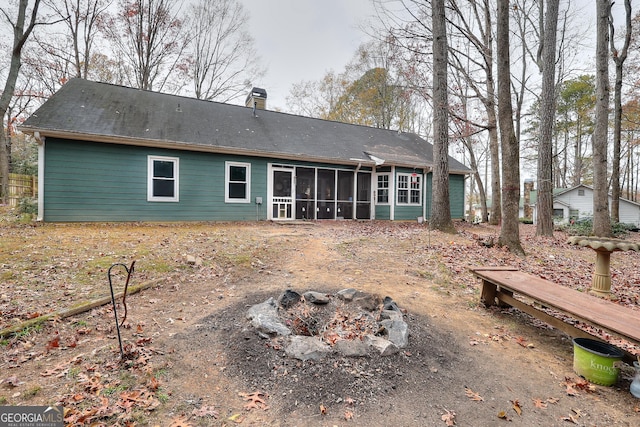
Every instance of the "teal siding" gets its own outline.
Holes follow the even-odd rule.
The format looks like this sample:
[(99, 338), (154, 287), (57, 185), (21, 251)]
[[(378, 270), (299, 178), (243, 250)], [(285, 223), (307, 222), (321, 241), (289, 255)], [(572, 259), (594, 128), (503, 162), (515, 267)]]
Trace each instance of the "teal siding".
[(390, 218), (390, 205), (375, 205), (375, 219), (380, 220), (389, 220)]
[[(267, 160), (263, 159), (139, 147), (60, 140), (48, 138), (45, 146), (44, 221), (137, 221), (228, 220), (253, 220), (266, 218), (266, 205), (257, 206), (254, 202), (256, 195), (266, 199)], [(179, 202), (147, 202), (147, 159), (148, 155), (179, 157)], [(225, 161), (237, 161), (251, 164), (251, 203), (224, 203)]]
[[(396, 200), (394, 212), (394, 220), (415, 220), (419, 217), (423, 216), (423, 205), (412, 205), (398, 204)], [(397, 187), (398, 179), (398, 174), (409, 174), (416, 172), (422, 175), (423, 170), (417, 170), (406, 168), (402, 168), (398, 167), (395, 171), (396, 175), (394, 180)], [(425, 183), (423, 181), (423, 199), (422, 201), (424, 205), (424, 199), (425, 195), (424, 191), (425, 187)], [(394, 187), (395, 196), (397, 197), (397, 188)]]
[(427, 220), (431, 217), (432, 196), (433, 174), (431, 173), (427, 173), (425, 181), (425, 191), (424, 195), (426, 203), (425, 216)]
[[(47, 138), (45, 145), (44, 200), (44, 220), (54, 222), (99, 221), (159, 221), (262, 220), (267, 218), (267, 176), (269, 163), (348, 170), (354, 170), (356, 166), (346, 166), (216, 154), (210, 153), (174, 150)], [(179, 202), (147, 202), (147, 168), (149, 155), (174, 157), (179, 159)], [(250, 203), (225, 203), (225, 161), (251, 163), (251, 174)], [(464, 218), (464, 175), (451, 175), (450, 186), (452, 218)], [(424, 214), (422, 206), (397, 205), (393, 208), (395, 220), (414, 220)], [(423, 203), (426, 207), (426, 216), (430, 216), (431, 206), (432, 175), (427, 173), (423, 187)], [(391, 205), (375, 205), (375, 217), (382, 220), (391, 218)], [(413, 169), (397, 168), (395, 173), (412, 173)], [(255, 205), (255, 197), (262, 197), (263, 205)], [(371, 168), (362, 167), (361, 171), (371, 172)]]
[(395, 220), (416, 220), (418, 217), (423, 216), (422, 206), (407, 206), (397, 205), (395, 209)]
[[(464, 219), (465, 181), (465, 175), (449, 175), (449, 185), (450, 207), (451, 219)], [(426, 177), (426, 186), (425, 190), (426, 204), (426, 215), (427, 219), (431, 217), (433, 176), (430, 172)]]
[(452, 219), (464, 219), (465, 191), (465, 179), (464, 175), (450, 175), (449, 178), (450, 207)]
[[(464, 175), (450, 175), (449, 180), (450, 205), (451, 215), (452, 219), (460, 219), (464, 218), (464, 202), (465, 196), (464, 187), (465, 183), (464, 179)], [(412, 220), (423, 215), (422, 207), (401, 205), (396, 204), (395, 211), (395, 220)], [(432, 173), (428, 173), (425, 178), (423, 188), (423, 201), (425, 205), (426, 220), (430, 218), (432, 205), (432, 188), (433, 178)], [(413, 171), (407, 170), (398, 168), (396, 173), (409, 173)]]

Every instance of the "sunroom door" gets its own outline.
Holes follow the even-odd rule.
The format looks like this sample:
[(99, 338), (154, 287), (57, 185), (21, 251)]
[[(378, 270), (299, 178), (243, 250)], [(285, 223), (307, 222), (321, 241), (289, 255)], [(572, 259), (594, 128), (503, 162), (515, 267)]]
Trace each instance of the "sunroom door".
[(274, 168), (272, 171), (272, 198), (271, 202), (272, 216), (272, 220), (286, 220), (293, 219), (293, 205), (294, 201), (292, 196), (293, 182), (293, 169), (280, 169)]

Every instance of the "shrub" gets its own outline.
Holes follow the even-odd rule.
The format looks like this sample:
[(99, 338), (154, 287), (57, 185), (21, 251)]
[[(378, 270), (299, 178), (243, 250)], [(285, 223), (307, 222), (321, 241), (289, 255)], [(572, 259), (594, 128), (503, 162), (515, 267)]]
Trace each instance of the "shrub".
[[(565, 225), (560, 226), (559, 229), (565, 231), (570, 235), (588, 236), (592, 235), (593, 225), (592, 218), (584, 218)], [(628, 234), (630, 231), (634, 231), (638, 228), (635, 225), (616, 222), (611, 222), (612, 235), (617, 238), (621, 238)]]
[(19, 213), (24, 214), (36, 215), (38, 211), (38, 204), (36, 198), (25, 197), (20, 199), (18, 203), (18, 209)]

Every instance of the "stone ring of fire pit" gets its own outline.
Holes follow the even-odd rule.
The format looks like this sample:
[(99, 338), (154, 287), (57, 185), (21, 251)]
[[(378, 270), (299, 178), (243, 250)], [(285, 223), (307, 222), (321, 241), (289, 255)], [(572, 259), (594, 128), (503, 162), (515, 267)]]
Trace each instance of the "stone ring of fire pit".
[(640, 245), (636, 243), (619, 239), (607, 238), (591, 236), (574, 236), (569, 238), (568, 243), (584, 247), (588, 247), (596, 251), (596, 264), (590, 293), (596, 296), (610, 298), (611, 290), (610, 257), (611, 253), (618, 251), (640, 251)]
[(300, 294), (292, 290), (285, 291), (277, 300), (272, 297), (265, 301), (249, 308), (247, 317), (260, 336), (266, 339), (282, 339), (285, 352), (288, 356), (301, 360), (317, 360), (333, 352), (346, 356), (367, 356), (372, 350), (384, 356), (396, 353), (408, 345), (408, 325), (403, 319), (403, 312), (389, 296), (383, 300), (379, 297), (350, 288), (332, 294), (310, 291)]

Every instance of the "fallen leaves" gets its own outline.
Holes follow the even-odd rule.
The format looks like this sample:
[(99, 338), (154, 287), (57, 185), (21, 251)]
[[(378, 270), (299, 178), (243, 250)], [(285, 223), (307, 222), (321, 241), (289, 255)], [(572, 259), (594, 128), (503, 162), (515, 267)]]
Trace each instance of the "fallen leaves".
[(248, 411), (252, 409), (266, 410), (270, 408), (266, 403), (265, 399), (268, 398), (266, 394), (259, 391), (256, 391), (252, 393), (238, 393), (245, 400), (249, 402), (244, 405), (244, 409)]
[(441, 416), (441, 420), (445, 422), (446, 426), (455, 426), (456, 424), (456, 413), (452, 411), (445, 409), (446, 413)]
[(574, 424), (579, 424), (578, 418), (582, 417), (582, 411), (578, 409), (572, 408), (572, 412), (574, 413), (567, 416), (562, 417), (561, 420), (573, 423)]
[[(107, 350), (113, 350), (118, 342), (114, 341), (115, 329), (108, 327), (112, 323), (113, 311), (106, 313), (111, 314), (111, 318), (106, 319), (102, 317), (102, 313), (96, 311), (89, 316), (77, 316), (76, 323), (68, 325), (69, 329), (73, 329), (80, 338), (77, 346), (80, 351), (91, 351), (106, 344), (106, 350), (98, 353), (98, 357), (87, 357), (86, 361), (79, 365), (62, 362), (70, 357), (71, 350), (63, 350), (70, 337), (69, 330), (63, 330), (67, 321), (62, 321), (55, 328), (60, 328), (60, 336), (58, 342), (59, 347), (50, 346), (50, 355), (44, 355), (45, 345), (52, 337), (51, 332), (53, 328), (48, 323), (45, 327), (47, 331), (31, 335), (31, 337), (25, 340), (24, 351), (11, 356), (4, 365), (0, 369), (4, 374), (0, 379), (10, 376), (11, 371), (6, 371), (5, 368), (12, 368), (23, 360), (29, 360), (24, 368), (31, 371), (31, 377), (24, 377), (22, 368), (14, 369), (15, 372), (19, 372), (17, 380), (30, 381), (39, 381), (47, 385), (47, 391), (51, 393), (51, 398), (59, 399), (60, 395), (68, 394), (68, 398), (65, 402), (65, 407), (75, 411), (82, 411), (86, 408), (92, 408), (92, 412), (88, 411), (84, 414), (87, 421), (84, 425), (88, 425), (92, 423), (110, 425), (114, 424), (125, 425), (124, 421), (116, 419), (120, 412), (115, 412), (111, 415), (112, 419), (107, 419), (104, 415), (121, 409), (117, 406), (120, 399), (120, 392), (125, 390), (129, 391), (136, 389), (141, 390), (145, 387), (158, 398), (159, 393), (170, 393), (172, 389), (175, 394), (170, 397), (167, 406), (167, 410), (163, 409), (162, 414), (166, 414), (177, 406), (185, 403), (177, 396), (183, 396), (189, 391), (194, 391), (195, 387), (188, 388), (190, 380), (181, 381), (177, 374), (182, 372), (172, 372), (167, 376), (161, 376), (157, 378), (151, 374), (141, 372), (157, 360), (154, 352), (138, 352), (133, 359), (129, 359), (126, 364), (115, 363), (115, 366), (107, 366), (117, 358), (105, 356)], [(521, 394), (522, 388), (512, 381), (493, 378), (488, 379), (496, 382), (496, 387), (484, 387), (485, 383), (466, 380), (457, 384), (469, 384), (471, 388), (467, 391), (464, 387), (457, 387), (455, 399), (466, 404), (469, 409), (473, 408), (477, 414), (484, 414), (488, 418), (477, 423), (470, 422), (475, 425), (484, 425), (501, 424), (503, 420), (495, 420), (495, 414), (503, 408), (509, 416), (513, 416), (512, 404), (508, 401), (518, 396), (523, 412), (522, 419), (515, 420), (531, 425), (537, 424), (532, 421), (536, 418), (533, 413), (543, 414), (549, 418), (553, 417), (553, 422), (558, 423), (559, 416), (569, 414), (583, 424), (585, 419), (579, 419), (574, 413), (569, 411), (568, 401), (574, 401), (578, 400), (564, 397), (562, 406), (553, 407), (551, 401), (543, 399), (547, 393), (563, 396), (564, 386), (559, 384), (564, 377), (562, 369), (552, 368), (560, 375), (554, 380), (550, 380), (547, 384), (549, 388), (540, 388), (533, 390), (531, 395)], [(230, 395), (225, 394), (224, 398), (233, 402), (228, 406), (215, 406), (220, 410), (220, 417), (219, 421), (213, 421), (216, 410), (211, 406), (200, 406), (200, 403), (195, 406), (188, 406), (184, 413), (176, 412), (161, 421), (157, 421), (145, 412), (145, 408), (139, 407), (141, 416), (152, 420), (149, 425), (156, 423), (162, 425), (171, 423), (171, 418), (180, 415), (184, 417), (184, 424), (202, 425), (218, 423), (225, 423), (229, 425), (236, 423), (241, 423), (246, 415), (245, 424), (251, 419), (259, 417), (272, 419), (270, 413), (277, 404), (271, 398), (261, 397), (266, 404), (271, 406), (270, 411), (264, 414), (254, 408), (247, 412), (242, 406), (250, 401), (243, 401), (234, 393)], [(162, 292), (155, 292), (151, 294), (156, 298), (149, 299), (149, 304), (153, 304), (153, 315), (144, 319), (151, 319), (154, 315), (159, 321), (153, 324), (148, 320), (146, 326), (131, 320), (132, 324), (131, 328), (125, 331), (127, 340), (139, 346), (147, 347), (153, 345), (159, 346), (161, 342), (165, 342), (168, 335), (165, 328), (164, 319), (170, 316), (175, 322), (175, 326), (182, 323), (179, 319), (183, 317), (187, 319), (190, 314), (186, 308), (183, 313), (180, 303), (176, 304), (175, 310), (169, 309), (164, 305), (166, 296), (176, 298), (176, 294), (167, 294), (164, 287)], [(503, 329), (491, 328), (493, 320), (481, 324), (487, 325), (487, 330), (482, 330), (480, 334), (471, 337), (473, 342), (476, 347), (460, 349), (462, 351), (470, 351), (478, 353), (487, 352), (486, 359), (489, 364), (491, 360), (490, 349), (504, 348), (512, 355), (516, 352), (522, 353), (525, 341), (519, 342), (518, 334), (522, 333), (522, 328)], [(60, 286), (65, 280), (60, 279), (64, 269), (59, 267), (57, 272), (52, 271), (46, 281), (52, 289), (60, 289), (71, 294), (66, 298), (58, 298), (53, 294), (46, 292), (47, 296), (58, 303), (63, 300), (67, 304), (72, 304), (79, 298), (84, 298), (93, 291), (91, 287), (94, 281), (96, 285), (104, 285), (104, 272), (95, 272), (94, 280), (85, 287), (74, 289), (67, 287), (66, 289)], [(451, 260), (451, 264), (445, 256), (444, 261), (448, 266), (455, 263), (455, 270), (462, 272), (458, 275), (453, 275), (451, 280), (454, 284), (451, 288), (451, 292), (457, 292), (455, 286), (459, 285), (476, 288), (478, 283), (469, 280), (464, 263), (471, 258), (475, 262), (475, 254), (466, 247), (463, 242), (454, 246), (461, 251), (457, 253), (465, 256), (457, 256)], [(329, 406), (329, 418), (338, 424), (349, 424), (346, 420), (351, 420), (354, 413), (366, 420), (370, 414), (363, 412), (368, 399), (357, 393), (353, 396), (363, 401), (352, 407), (339, 407)], [(427, 363), (420, 367), (426, 371), (427, 377), (432, 376), (438, 378), (449, 378), (449, 366), (442, 363), (432, 364)], [(444, 425), (445, 421), (451, 423), (448, 425), (455, 425), (457, 419), (457, 423), (468, 425), (468, 420), (462, 418), (462, 409), (449, 404), (445, 404), (458, 413), (457, 417), (453, 412), (445, 414), (441, 406), (439, 411), (434, 414), (436, 425), (438, 412), (442, 415), (448, 415), (448, 419), (443, 419), (439, 424)], [(38, 311), (45, 313), (53, 308), (42, 304), (25, 303), (17, 312), (13, 312), (8, 316), (4, 316), (0, 321), (4, 322), (24, 315), (24, 311), (35, 311), (31, 307), (38, 307)], [(530, 268), (549, 268), (553, 268), (560, 262), (565, 262), (563, 257), (558, 256), (556, 261), (552, 263), (539, 264), (534, 257), (529, 259)], [(179, 251), (176, 247), (180, 247), (178, 243), (173, 241), (166, 246), (171, 247), (169, 255), (163, 254), (161, 258), (165, 258), (171, 267), (172, 257), (176, 257)], [(211, 241), (207, 243), (209, 246), (216, 247), (217, 253), (225, 253), (224, 243), (213, 241), (219, 236), (208, 235)], [(185, 276), (179, 279), (182, 287), (180, 295), (184, 296), (182, 291), (191, 287), (191, 278)], [(399, 388), (404, 386), (404, 382), (411, 379), (412, 371), (404, 370), (404, 377), (398, 379)], [(564, 276), (570, 276), (574, 273), (574, 269), (566, 268), (567, 269), (558, 268), (566, 271), (548, 279), (556, 280)], [(131, 412), (135, 411), (138, 404), (136, 400), (142, 398), (128, 395), (125, 402), (132, 403)], [(411, 351), (416, 362), (422, 363), (424, 355), (412, 346)], [(73, 249), (74, 254), (82, 263), (87, 263), (87, 256), (77, 249)], [(2, 385), (5, 394), (9, 395), (14, 391), (22, 391), (22, 389), (12, 390), (13, 385), (8, 382)], [(228, 276), (230, 284), (235, 283), (233, 271), (226, 272), (226, 268), (221, 270), (221, 276)], [(522, 367), (517, 360), (511, 365), (504, 365), (505, 372)], [(318, 420), (318, 405), (321, 401), (315, 401), (313, 406), (309, 410)], [(148, 333), (149, 337), (153, 335), (155, 343), (152, 344), (148, 338), (132, 336), (134, 332), (138, 334)], [(185, 354), (178, 346), (171, 357), (175, 360)], [(6, 301), (14, 300), (13, 290), (6, 290), (2, 288), (2, 293), (8, 294)], [(219, 305), (215, 298), (223, 293), (216, 290), (215, 294), (212, 290), (210, 301)], [(530, 341), (539, 342), (541, 346), (546, 346), (545, 339), (538, 341), (527, 333), (525, 335)], [(486, 257), (484, 261), (503, 263), (503, 258)], [(289, 369), (288, 379), (297, 374), (294, 368), (288, 365), (285, 370)], [(77, 274), (79, 278), (83, 278), (82, 273), (77, 273), (74, 265), (69, 265), (69, 270)], [(99, 259), (96, 253), (96, 262), (91, 263), (95, 265), (104, 263), (108, 259)], [(406, 258), (411, 258), (414, 263), (421, 263), (422, 259), (414, 259), (414, 254), (409, 254)], [(150, 263), (155, 261), (155, 253), (152, 249), (148, 259)], [(145, 235), (150, 239), (155, 238), (152, 233), (147, 230), (145, 225)], [(504, 385), (509, 385), (514, 389), (506, 391), (498, 389)], [(47, 254), (47, 258), (64, 261), (64, 257), (57, 257)], [(208, 421), (195, 419), (200, 415), (212, 418)], [(15, 308), (3, 306), (3, 315)], [(290, 242), (282, 246), (293, 247), (295, 243), (293, 237)], [(72, 424), (73, 412), (70, 412), (67, 424)], [(215, 378), (208, 369), (210, 377), (210, 382), (215, 384)], [(217, 396), (223, 393), (219, 391), (212, 391), (211, 396)], [(130, 381), (123, 381), (122, 375), (131, 376)], [(528, 366), (535, 370), (540, 361), (536, 365), (524, 365), (524, 370)], [(50, 386), (54, 383), (64, 385), (57, 389)], [(66, 247), (73, 248), (81, 246), (83, 242), (76, 242), (76, 245)], [(441, 376), (429, 375), (429, 369), (431, 373), (441, 372)], [(580, 393), (584, 393), (577, 384), (574, 389)], [(473, 301), (477, 301), (477, 294), (470, 294)], [(7, 353), (14, 348), (7, 346), (3, 351)], [(89, 225), (82, 233), (86, 234), (91, 230)], [(261, 389), (269, 394), (273, 393), (272, 389)], [(407, 235), (407, 242), (412, 241), (413, 235)], [(113, 225), (106, 228), (119, 229), (119, 225)], [(242, 296), (242, 289), (239, 285), (236, 290)], [(216, 264), (216, 258), (212, 255), (211, 263)], [(184, 384), (185, 388), (177, 392), (177, 388)], [(134, 241), (128, 248), (137, 248)], [(294, 394), (290, 397), (302, 400), (299, 396)], [(519, 372), (512, 371), (515, 377), (519, 377)], [(70, 235), (76, 236), (80, 234), (69, 231)], [(212, 371), (218, 368), (212, 364), (210, 367)], [(360, 274), (366, 274), (367, 269), (362, 269)], [(336, 337), (331, 335), (330, 341), (335, 341)], [(548, 348), (544, 347), (539, 351), (546, 352)], [(418, 245), (417, 248), (423, 253), (422, 246)], [(442, 247), (442, 252), (447, 251), (447, 246)], [(187, 309), (191, 303), (186, 299)], [(329, 405), (330, 398), (323, 401)], [(39, 275), (34, 270), (33, 278)], [(67, 280), (72, 285), (76, 280)], [(15, 298), (18, 301), (24, 301), (24, 298)], [(232, 406), (236, 411), (228, 412)], [(71, 226), (62, 231), (72, 230)], [(497, 257), (503, 257), (502, 253), (498, 253)], [(485, 319), (493, 319), (490, 314)], [(154, 332), (161, 334), (160, 336), (151, 334)], [(336, 366), (336, 370), (340, 370), (342, 366)], [(100, 231), (104, 237), (106, 231)], [(32, 348), (27, 348), (26, 344), (30, 344)], [(478, 376), (486, 372), (479, 371)], [(199, 275), (199, 282), (204, 282)], [(36, 293), (33, 298), (40, 298)], [(439, 252), (438, 249), (428, 252)], [(475, 330), (471, 329), (470, 337)], [(282, 353), (280, 348), (273, 347)], [(172, 284), (176, 290), (178, 285)], [(90, 341), (88, 345), (82, 341)], [(590, 267), (582, 270), (592, 270)], [(216, 405), (223, 403), (215, 401)], [(89, 364), (95, 365), (90, 369)], [(468, 379), (471, 374), (467, 371)], [(119, 258), (123, 254), (117, 253)], [(139, 303), (146, 304), (146, 300)], [(42, 377), (38, 377), (42, 370)], [(546, 371), (541, 373), (546, 376)], [(536, 400), (531, 397), (541, 398)], [(113, 242), (117, 239), (109, 239)], [(83, 295), (78, 297), (76, 293)], [(171, 349), (165, 349), (168, 353)], [(528, 375), (522, 375), (526, 379)], [(43, 397), (37, 397), (34, 401)], [(210, 309), (215, 312), (216, 308)], [(154, 371), (160, 368), (155, 367)], [(98, 243), (93, 247), (98, 247)], [(18, 282), (17, 287), (21, 287)], [(230, 300), (225, 302), (230, 304)], [(254, 391), (245, 389), (244, 391)], [(133, 401), (128, 398), (133, 397)], [(569, 366), (570, 362), (565, 363)], [(222, 372), (222, 363), (220, 368)], [(255, 406), (259, 404), (254, 402)], [(424, 232), (420, 230), (416, 232)], [(149, 274), (153, 274), (152, 270)], [(222, 287), (221, 285), (213, 285)], [(305, 401), (301, 403), (309, 403)], [(344, 420), (340, 421), (344, 416)], [(95, 375), (97, 373), (102, 375)]]
[(465, 393), (467, 397), (473, 401), (484, 401), (484, 398), (469, 388), (465, 388)]
[(498, 418), (503, 419), (507, 421), (511, 421), (511, 420), (508, 416), (506, 412), (507, 411), (499, 411), (497, 415)]
[(596, 387), (587, 381), (581, 378), (576, 379), (569, 377), (565, 377), (565, 381), (564, 384), (566, 388), (566, 393), (570, 396), (574, 396), (578, 395), (580, 391), (589, 392), (596, 392)]
[(522, 409), (518, 400), (516, 399), (511, 401), (513, 410), (520, 416), (522, 415)]
[(548, 405), (547, 402), (545, 402), (539, 399), (532, 399), (535, 408), (543, 409), (547, 408)]
[(172, 420), (170, 425), (168, 426), (171, 427), (193, 427), (193, 425), (188, 422), (188, 420), (183, 417), (179, 417)]
[(59, 336), (55, 336), (54, 338), (47, 342), (46, 346), (46, 350), (49, 351), (60, 346), (59, 341), (60, 341), (60, 337)]
[(203, 418), (204, 417), (211, 417), (215, 419), (219, 418), (219, 412), (212, 406), (201, 406), (201, 407), (192, 411), (192, 415), (195, 417)]
[(24, 384), (24, 382), (20, 381), (17, 376), (14, 375), (4, 379), (0, 381), (0, 384), (6, 384), (12, 387), (17, 387), (22, 384)]

